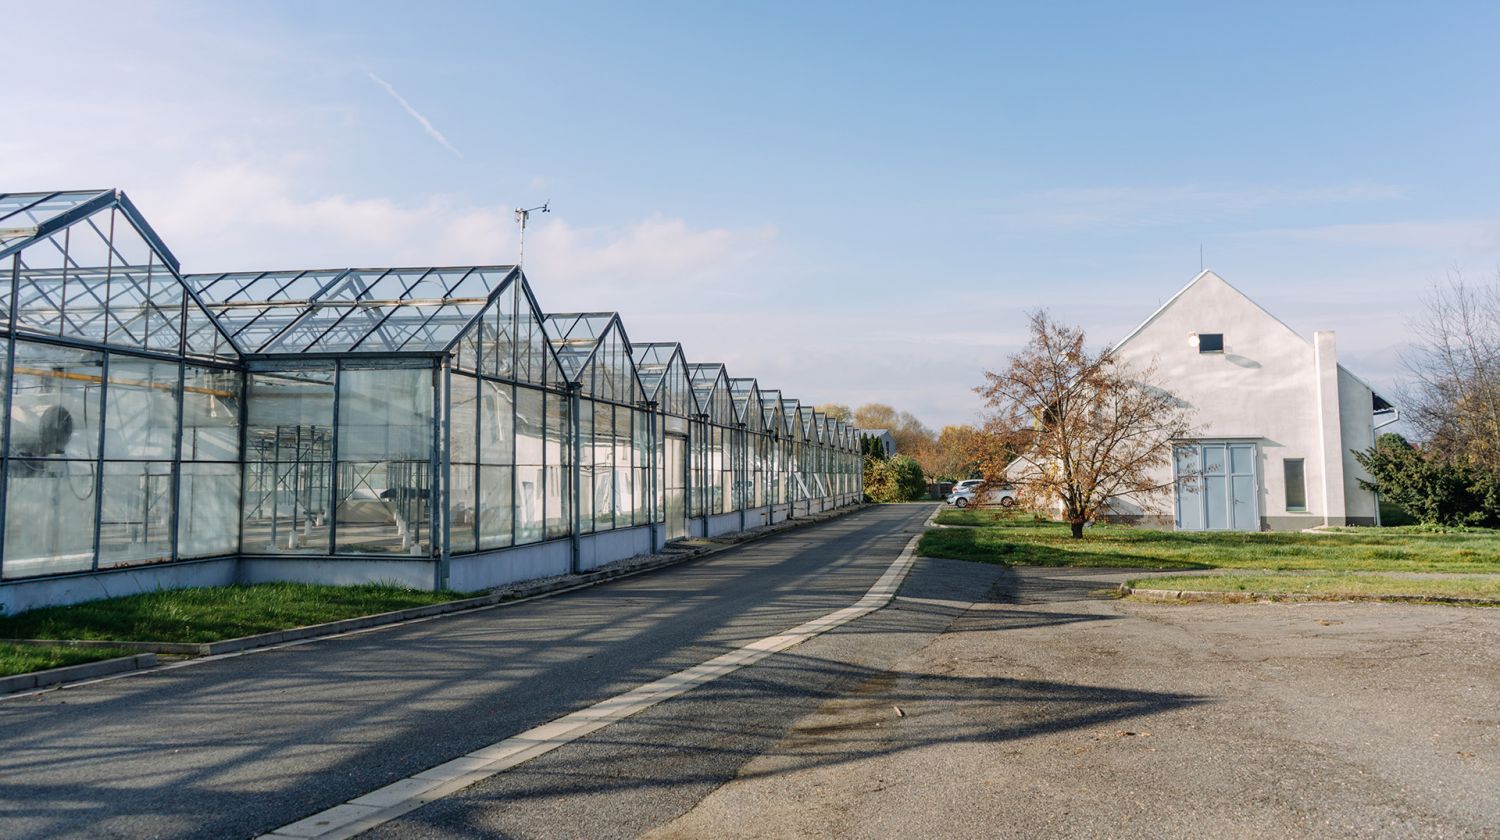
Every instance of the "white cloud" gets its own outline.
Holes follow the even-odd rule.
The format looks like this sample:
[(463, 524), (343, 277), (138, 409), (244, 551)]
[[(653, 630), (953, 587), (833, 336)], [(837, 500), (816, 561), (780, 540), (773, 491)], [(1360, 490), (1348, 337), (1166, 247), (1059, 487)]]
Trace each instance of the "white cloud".
[(1097, 228), (1124, 230), (1179, 224), (1214, 216), (1223, 216), (1277, 206), (1314, 205), (1385, 201), (1402, 197), (1401, 190), (1391, 185), (1359, 184), (1311, 187), (1260, 187), (1220, 189), (1191, 186), (1163, 187), (1105, 187), (1054, 189), (1022, 194), (990, 208), (987, 214), (1005, 227), (1020, 230), (1074, 231)]
[(1240, 235), (1246, 238), (1296, 240), (1335, 245), (1370, 246), (1428, 251), (1453, 256), (1500, 252), (1500, 219), (1477, 219), (1428, 221), (1407, 221), (1380, 223), (1328, 225), (1297, 228), (1277, 228), (1251, 231)]
[[(449, 195), (433, 195), (409, 202), (381, 196), (305, 195), (297, 189), (296, 165), (266, 167), (239, 163), (188, 167), (181, 176), (131, 195), (188, 272), (341, 266), (495, 264), (513, 263), (517, 254), (517, 232), (512, 208), (503, 204), (477, 205)], [(656, 215), (623, 226), (584, 227), (554, 217), (529, 231), (527, 267), (544, 307), (615, 309), (631, 304), (676, 308), (687, 291), (723, 293), (740, 287), (734, 280), (775, 242), (773, 228), (696, 228), (684, 220)], [(674, 294), (642, 299), (645, 293), (670, 290)]]

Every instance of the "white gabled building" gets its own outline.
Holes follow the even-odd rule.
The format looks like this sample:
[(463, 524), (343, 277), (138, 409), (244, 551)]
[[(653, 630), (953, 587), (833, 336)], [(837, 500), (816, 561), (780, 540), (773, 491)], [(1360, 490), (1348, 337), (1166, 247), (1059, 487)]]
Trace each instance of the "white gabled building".
[(1338, 364), (1333, 331), (1318, 331), (1310, 342), (1211, 271), (1204, 271), (1115, 346), (1121, 362), (1137, 369), (1155, 365), (1157, 382), (1196, 410), (1197, 439), (1176, 444), (1172, 465), (1162, 469), (1161, 483), (1174, 482), (1173, 494), (1136, 504), (1121, 500), (1114, 505), (1115, 518), (1187, 530), (1294, 530), (1318, 525), (1379, 524), (1376, 495), (1359, 486), (1359, 478), (1369, 478), (1351, 454), (1374, 445), (1376, 416), (1393, 412), (1392, 406), (1364, 382)]

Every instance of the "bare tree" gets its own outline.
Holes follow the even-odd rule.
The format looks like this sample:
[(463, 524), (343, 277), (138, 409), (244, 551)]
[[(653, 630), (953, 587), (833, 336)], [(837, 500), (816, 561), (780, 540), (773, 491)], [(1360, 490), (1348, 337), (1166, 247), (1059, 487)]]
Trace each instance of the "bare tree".
[[(976, 389), (990, 409), (981, 435), (992, 442), (982, 450), (992, 453), (981, 465), (982, 474), (991, 481), (1004, 480), (1015, 484), (1019, 503), (1044, 512), (1059, 504), (1075, 538), (1081, 538), (1085, 524), (1103, 511), (1112, 499), (1126, 495), (1142, 499), (1167, 494), (1173, 483), (1159, 479), (1171, 458), (1171, 442), (1192, 435), (1190, 408), (1153, 382), (1155, 369), (1133, 371), (1124, 368), (1110, 349), (1090, 354), (1083, 330), (1053, 322), (1044, 310), (1030, 314), (1028, 345), (1010, 357), (1003, 372), (985, 372), (986, 384)], [(995, 459), (1013, 454), (1015, 459), (1001, 465)]]
[(1453, 274), (1446, 282), (1435, 284), (1423, 301), (1425, 311), (1411, 324), (1419, 340), (1403, 359), (1412, 379), (1402, 398), (1406, 419), (1437, 455), (1500, 474), (1500, 284), (1474, 286), (1465, 282), (1461, 275)]

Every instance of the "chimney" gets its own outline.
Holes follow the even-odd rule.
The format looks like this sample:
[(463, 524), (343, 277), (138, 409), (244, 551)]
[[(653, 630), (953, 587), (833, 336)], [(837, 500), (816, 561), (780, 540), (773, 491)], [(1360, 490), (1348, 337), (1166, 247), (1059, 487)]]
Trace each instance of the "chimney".
[(1346, 521), (1343, 447), (1339, 395), (1339, 381), (1334, 331), (1317, 331), (1314, 336), (1317, 412), (1319, 426), (1322, 484), (1321, 505), (1325, 525), (1345, 525)]

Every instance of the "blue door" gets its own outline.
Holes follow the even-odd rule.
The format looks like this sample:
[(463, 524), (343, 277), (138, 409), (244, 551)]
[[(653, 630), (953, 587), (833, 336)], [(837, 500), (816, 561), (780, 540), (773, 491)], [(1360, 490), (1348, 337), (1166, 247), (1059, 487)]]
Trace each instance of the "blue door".
[(1175, 446), (1174, 453), (1176, 526), (1178, 530), (1259, 531), (1257, 461), (1255, 443), (1202, 442)]

